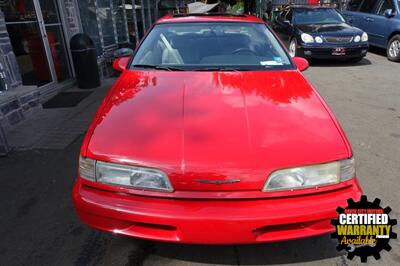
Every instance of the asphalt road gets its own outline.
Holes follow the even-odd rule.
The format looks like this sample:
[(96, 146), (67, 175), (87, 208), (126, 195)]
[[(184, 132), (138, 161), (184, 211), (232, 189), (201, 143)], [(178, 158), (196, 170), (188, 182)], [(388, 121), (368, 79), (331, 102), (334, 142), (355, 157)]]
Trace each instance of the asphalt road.
[[(274, 264), (317, 265), (347, 265), (358, 264), (359, 260), (350, 261), (345, 258), (345, 254), (336, 252), (334, 243), (329, 236), (324, 236), (294, 241), (270, 244), (238, 246), (208, 246), (155, 243), (119, 237), (89, 229), (78, 220), (73, 210), (70, 198), (70, 193), (75, 176), (79, 149), (83, 137), (78, 137), (75, 142), (63, 150), (38, 150), (22, 151), (0, 159), (0, 265), (208, 265), (212, 264), (227, 265), (270, 265)], [(353, 146), (357, 160), (358, 174), (366, 194), (372, 199), (378, 197), (382, 199), (382, 205), (392, 207), (394, 217), (400, 220), (400, 89), (399, 82), (400, 64), (391, 63), (378, 52), (369, 54), (360, 64), (352, 65), (335, 62), (316, 62), (305, 74), (325, 99), (342, 124)], [(391, 241), (392, 252), (383, 251), (379, 265), (400, 265), (400, 241)], [(373, 258), (369, 258), (368, 263), (377, 265)]]

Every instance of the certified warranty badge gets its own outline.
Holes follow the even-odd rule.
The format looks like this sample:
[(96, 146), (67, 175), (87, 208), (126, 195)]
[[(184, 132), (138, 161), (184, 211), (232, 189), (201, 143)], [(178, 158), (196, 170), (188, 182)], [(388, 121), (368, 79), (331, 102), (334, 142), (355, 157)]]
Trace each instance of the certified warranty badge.
[(391, 212), (391, 208), (387, 207), (383, 209), (380, 205), (381, 199), (376, 199), (372, 202), (368, 201), (366, 196), (362, 196), (360, 202), (355, 202), (351, 199), (348, 200), (348, 206), (344, 209), (340, 207), (336, 209), (340, 217), (331, 221), (331, 224), (335, 226), (336, 232), (331, 235), (331, 237), (338, 240), (337, 251), (346, 250), (348, 253), (347, 259), (353, 259), (355, 255), (360, 257), (362, 262), (367, 262), (368, 256), (374, 256), (375, 259), (380, 259), (380, 252), (384, 249), (390, 252), (391, 248), (389, 244), (390, 240), (397, 238), (397, 234), (393, 232), (393, 226), (397, 224), (396, 219), (390, 219), (389, 213)]

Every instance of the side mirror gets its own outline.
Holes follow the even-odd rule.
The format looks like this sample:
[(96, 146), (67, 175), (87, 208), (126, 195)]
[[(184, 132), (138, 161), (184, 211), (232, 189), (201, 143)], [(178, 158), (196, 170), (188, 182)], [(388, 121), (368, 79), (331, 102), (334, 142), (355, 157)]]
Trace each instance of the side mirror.
[(308, 69), (309, 67), (309, 63), (306, 59), (299, 57), (294, 57), (293, 60), (299, 71), (303, 72), (304, 71)]
[(132, 49), (128, 48), (120, 48), (115, 51), (113, 55), (114, 55), (114, 58), (129, 57), (133, 55), (134, 53), (134, 51)]
[(117, 49), (114, 53), (115, 60), (114, 60), (113, 64), (113, 68), (118, 71), (121, 72), (125, 70), (129, 62), (130, 58), (133, 54), (134, 52), (132, 49), (128, 48), (120, 48), (122, 49)]
[(384, 11), (384, 15), (386, 18), (390, 18), (394, 16), (394, 13), (392, 9), (388, 9)]
[(286, 25), (291, 25), (291, 21), (289, 20), (285, 20), (282, 22)]
[(119, 57), (121, 58), (116, 58), (113, 63), (113, 68), (118, 71), (121, 72), (123, 72), (127, 67), (130, 60), (130, 57)]

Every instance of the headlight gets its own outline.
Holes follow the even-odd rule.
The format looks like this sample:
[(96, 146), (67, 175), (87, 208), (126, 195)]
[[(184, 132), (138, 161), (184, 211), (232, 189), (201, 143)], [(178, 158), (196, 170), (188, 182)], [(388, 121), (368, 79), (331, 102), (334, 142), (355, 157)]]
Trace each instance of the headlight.
[(361, 41), (361, 38), (358, 34), (356, 37), (355, 35), (354, 42), (356, 42), (357, 43)]
[(369, 38), (368, 39), (368, 34), (364, 32), (362, 35), (361, 40), (363, 42), (367, 42)]
[(301, 38), (304, 43), (313, 43), (314, 41), (314, 39), (311, 35), (304, 33), (302, 35), (301, 33)]
[(280, 190), (290, 190), (308, 188), (316, 187), (340, 183), (341, 182), (347, 181), (355, 177), (355, 163), (353, 158), (346, 160), (338, 161), (324, 164), (309, 166), (280, 170), (273, 172), (269, 177), (263, 189), (264, 192)]
[(154, 169), (110, 163), (109, 163), (87, 159), (80, 157), (79, 175), (83, 178), (100, 183), (127, 187), (131, 187), (136, 189), (153, 190), (157, 190), (169, 192), (174, 191), (166, 174), (161, 171)]
[(315, 36), (315, 42), (318, 43), (323, 43), (323, 39), (321, 37), (317, 36), (316, 38)]

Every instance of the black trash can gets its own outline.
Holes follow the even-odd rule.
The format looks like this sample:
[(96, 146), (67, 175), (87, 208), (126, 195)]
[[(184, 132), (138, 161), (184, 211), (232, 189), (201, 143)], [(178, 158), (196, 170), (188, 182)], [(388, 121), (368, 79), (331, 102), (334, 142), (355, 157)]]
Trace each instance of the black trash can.
[(72, 55), (76, 76), (79, 88), (84, 89), (90, 89), (98, 87), (101, 85), (99, 71), (98, 67), (96, 51), (94, 44), (90, 37), (84, 34), (76, 34), (71, 38), (70, 43), (70, 47)]

